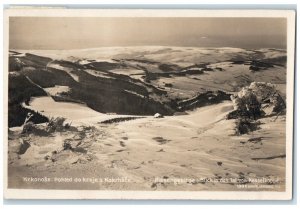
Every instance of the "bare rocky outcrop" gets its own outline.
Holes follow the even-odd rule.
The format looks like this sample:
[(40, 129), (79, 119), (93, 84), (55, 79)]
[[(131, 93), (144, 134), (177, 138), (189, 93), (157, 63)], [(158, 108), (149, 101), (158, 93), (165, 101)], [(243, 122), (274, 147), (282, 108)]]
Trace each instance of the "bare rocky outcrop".
[(66, 119), (62, 117), (57, 117), (55, 118), (51, 118), (49, 122), (47, 124), (47, 132), (62, 131), (64, 129), (65, 129), (64, 123)]
[(27, 141), (23, 139), (20, 139), (19, 150), (18, 149), (18, 154), (21, 155), (25, 154), (25, 153), (30, 146), (30, 143)]
[(62, 132), (70, 129), (71, 127), (71, 123), (66, 123), (65, 121), (66, 119), (62, 117), (54, 117), (50, 118), (49, 122), (45, 124), (36, 124), (30, 121), (29, 121), (32, 116), (32, 114), (28, 114), (28, 115), (22, 127), (22, 134), (25, 135), (30, 135), (30, 134), (42, 136), (48, 136), (53, 133), (56, 132)]

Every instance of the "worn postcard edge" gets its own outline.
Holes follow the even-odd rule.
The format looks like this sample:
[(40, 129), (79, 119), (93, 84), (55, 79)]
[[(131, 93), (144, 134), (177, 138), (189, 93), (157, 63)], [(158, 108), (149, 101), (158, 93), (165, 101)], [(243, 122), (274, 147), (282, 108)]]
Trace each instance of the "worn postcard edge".
[[(3, 98), (4, 106), (3, 147), (4, 159), (3, 163), (4, 179), (4, 198), (7, 199), (173, 199), (206, 200), (288, 200), (292, 199), (292, 191), (293, 181), (292, 177), (293, 165), (293, 130), (294, 108), (294, 67), (295, 45), (295, 10), (196, 10), (174, 9), (169, 10), (141, 9), (67, 9), (13, 8), (4, 10), (4, 32), (3, 36), (4, 40), (4, 99)], [(259, 192), (235, 191), (140, 191), (135, 191), (75, 190), (51, 190), (29, 189), (9, 189), (7, 184), (8, 154), (7, 156), (8, 142), (7, 138), (8, 134), (8, 65), (9, 39), (9, 17), (16, 17), (14, 16), (49, 17), (271, 17), (281, 17), (287, 19), (287, 88), (286, 142), (286, 192), (267, 192), (263, 191)]]

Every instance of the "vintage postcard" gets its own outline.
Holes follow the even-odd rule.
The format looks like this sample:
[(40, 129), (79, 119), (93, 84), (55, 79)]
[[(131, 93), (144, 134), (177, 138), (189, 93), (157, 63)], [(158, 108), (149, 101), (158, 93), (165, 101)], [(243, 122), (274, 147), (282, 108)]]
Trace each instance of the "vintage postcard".
[(5, 198), (12, 199), (182, 199), (287, 200), (292, 198), (294, 56), (295, 38), (295, 11), (284, 10), (104, 10), (33, 8), (13, 8), (5, 11), (5, 59), (4, 74), (5, 85), (4, 169), (5, 173), (4, 188)]

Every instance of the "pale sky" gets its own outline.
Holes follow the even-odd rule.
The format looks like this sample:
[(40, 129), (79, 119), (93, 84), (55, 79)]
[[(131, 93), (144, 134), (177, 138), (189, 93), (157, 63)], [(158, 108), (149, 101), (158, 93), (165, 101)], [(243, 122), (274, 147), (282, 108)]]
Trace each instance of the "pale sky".
[(90, 17), (10, 17), (9, 26), (9, 49), (70, 49), (93, 48), (104, 46), (126, 46), (149, 45), (178, 46), (205, 47), (230, 47), (253, 48), (286, 48), (286, 19), (282, 18), (177, 18), (170, 17), (166, 18), (155, 17), (149, 18), (114, 18)]

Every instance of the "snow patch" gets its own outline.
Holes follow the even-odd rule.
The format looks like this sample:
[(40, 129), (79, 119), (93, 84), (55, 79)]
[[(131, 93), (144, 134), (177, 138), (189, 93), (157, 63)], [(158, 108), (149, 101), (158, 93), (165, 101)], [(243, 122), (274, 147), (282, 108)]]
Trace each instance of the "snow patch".
[(79, 78), (76, 74), (72, 73), (73, 69), (66, 67), (60, 66), (62, 65), (56, 64), (51, 63), (46, 66), (49, 67), (57, 69), (65, 72), (69, 74), (75, 81), (79, 82)]
[(69, 86), (63, 86), (55, 85), (55, 87), (44, 88), (45, 91), (52, 96), (56, 96), (62, 93), (66, 93), (70, 91), (70, 90)]

